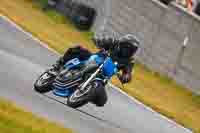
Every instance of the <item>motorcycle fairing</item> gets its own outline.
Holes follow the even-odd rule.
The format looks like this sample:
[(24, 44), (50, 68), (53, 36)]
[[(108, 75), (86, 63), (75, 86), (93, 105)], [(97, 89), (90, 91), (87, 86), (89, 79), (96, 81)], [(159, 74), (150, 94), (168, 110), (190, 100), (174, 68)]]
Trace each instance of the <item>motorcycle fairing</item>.
[(109, 78), (110, 78), (118, 71), (117, 67), (117, 63), (116, 65), (110, 57), (107, 57), (106, 61), (103, 66), (103, 75)]
[[(105, 62), (105, 57), (100, 54), (94, 54), (90, 56), (88, 60), (84, 61), (81, 61), (77, 58), (72, 59), (67, 62), (64, 66), (65, 69), (74, 69), (83, 64), (87, 64), (91, 62), (95, 62), (99, 66), (104, 63), (102, 70), (102, 73), (105, 78), (110, 79), (117, 71), (117, 66), (112, 60), (110, 57), (107, 57)], [(65, 97), (67, 97), (71, 95), (75, 89), (73, 88), (76, 87), (77, 87), (77, 85), (71, 84), (73, 82), (69, 83), (70, 84), (63, 83), (59, 83), (59, 82), (55, 80), (55, 82), (53, 84), (53, 93), (58, 96)], [(97, 77), (94, 79), (98, 79)], [(67, 78), (66, 76), (65, 78)], [(101, 80), (103, 80), (102, 78)], [(76, 81), (75, 83), (77, 83)]]
[[(62, 78), (65, 78), (61, 81), (58, 80), (60, 79), (55, 79), (55, 83), (54, 81), (52, 88), (53, 86), (53, 94), (55, 94), (57, 96), (66, 97), (70, 96), (73, 92), (75, 87), (76, 87), (80, 84), (77, 84), (80, 82), (81, 78), (79, 77), (78, 76), (76, 80), (75, 78), (72, 82), (71, 79), (69, 82), (68, 78), (69, 79), (67, 75)], [(65, 62), (64, 68), (67, 69), (74, 69), (82, 64), (84, 64), (84, 61), (81, 61), (77, 58), (76, 58), (69, 60), (66, 64)]]
[(95, 55), (91, 55), (89, 59), (88, 58), (87, 63), (95, 61), (95, 63), (99, 65), (103, 63), (104, 61), (104, 57), (103, 57), (99, 54), (93, 54)]
[(69, 69), (71, 69), (83, 63), (83, 62), (78, 59), (79, 58), (75, 58), (70, 60), (66, 63), (65, 62), (64, 68)]

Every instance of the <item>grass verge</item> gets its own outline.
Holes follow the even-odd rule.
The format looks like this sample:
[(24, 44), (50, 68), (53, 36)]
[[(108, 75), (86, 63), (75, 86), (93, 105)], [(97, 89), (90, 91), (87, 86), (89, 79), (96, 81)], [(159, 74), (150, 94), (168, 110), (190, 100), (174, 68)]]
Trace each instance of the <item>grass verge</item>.
[(11, 103), (7, 101), (0, 99), (0, 132), (3, 133), (71, 133), (73, 132), (69, 129), (64, 128), (54, 123), (47, 122), (46, 120), (39, 118), (28, 112), (23, 111)]
[[(177, 122), (192, 130), (197, 133), (200, 133), (200, 97), (193, 94), (186, 89), (178, 85), (171, 80), (154, 72), (150, 71), (143, 66), (138, 64), (135, 69), (134, 79), (132, 83), (125, 85), (125, 88), (121, 88), (130, 95), (138, 99), (151, 107), (155, 110), (173, 119)], [(1, 0), (0, 8), (0, 12), (7, 16), (21, 26), (26, 30), (30, 32), (41, 40), (47, 43), (52, 48), (63, 54), (66, 48), (73, 46), (76, 42), (83, 44), (92, 51), (96, 51), (95, 47), (90, 40), (88, 34), (90, 33), (85, 33), (77, 31), (69, 21), (68, 21), (62, 16), (53, 11), (49, 11), (46, 13), (42, 12), (40, 5), (36, 4), (36, 1), (32, 0), (14, 0), (16, 1)], [(113, 80), (114, 85), (121, 86), (115, 77)]]

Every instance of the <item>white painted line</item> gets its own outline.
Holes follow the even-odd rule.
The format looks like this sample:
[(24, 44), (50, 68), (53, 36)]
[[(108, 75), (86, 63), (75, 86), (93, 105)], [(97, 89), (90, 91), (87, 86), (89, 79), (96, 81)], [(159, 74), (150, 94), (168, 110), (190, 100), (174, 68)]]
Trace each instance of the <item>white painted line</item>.
[(0, 13), (0, 17), (7, 21), (17, 29), (25, 34), (29, 37), (33, 39), (33, 40), (37, 42), (44, 47), (48, 49), (48, 50), (53, 52), (54, 53), (58, 54), (59, 56), (59, 53), (53, 49), (48, 46), (48, 45), (37, 38), (32, 35), (31, 33), (26, 31), (18, 25), (12, 21), (12, 20), (5, 16), (1, 14)]
[[(50, 51), (58, 55), (62, 55), (60, 54), (56, 51), (48, 46), (48, 45), (32, 35), (32, 34), (28, 32), (23, 30), (20, 26), (16, 24), (11, 20), (7, 17), (1, 14), (0, 13), (0, 17), (4, 19), (10, 23), (19, 30), (31, 38), (35, 41), (39, 43), (42, 46), (46, 48)], [(143, 107), (147, 110), (154, 113), (158, 113), (159, 115), (159, 113), (155, 111), (151, 108), (145, 105), (139, 101), (134, 98), (130, 96), (119, 88), (111, 84), (109, 84), (110, 86), (118, 91), (132, 100)], [(191, 130), (184, 127), (172, 120), (161, 114), (160, 113), (160, 117), (177, 126), (178, 127), (182, 128), (188, 133), (192, 133), (192, 131)]]
[(165, 116), (155, 111), (150, 107), (149, 107), (142, 103), (138, 100), (133, 97), (128, 95), (127, 93), (123, 91), (119, 88), (109, 83), (109, 87), (110, 86), (118, 91), (132, 100), (139, 105), (143, 107), (147, 110), (153, 113), (158, 113), (161, 118), (164, 119), (170, 123), (172, 123), (172, 124), (177, 126), (178, 127), (182, 128), (188, 132), (188, 133), (192, 133), (192, 131), (190, 129), (186, 128), (172, 120)]

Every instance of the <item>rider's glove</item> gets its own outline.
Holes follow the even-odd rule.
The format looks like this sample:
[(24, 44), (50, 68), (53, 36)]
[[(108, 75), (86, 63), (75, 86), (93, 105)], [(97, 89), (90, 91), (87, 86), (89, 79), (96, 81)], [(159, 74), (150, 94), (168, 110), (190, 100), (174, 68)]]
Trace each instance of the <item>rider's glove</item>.
[(127, 64), (125, 68), (122, 69), (122, 75), (120, 75), (118, 76), (120, 81), (123, 83), (129, 83), (127, 82), (131, 81), (132, 77), (132, 72), (134, 65), (134, 63), (129, 63), (131, 64)]
[(124, 73), (126, 74), (121, 74), (123, 75), (119, 76), (120, 81), (123, 83), (128, 83), (131, 79), (131, 73)]

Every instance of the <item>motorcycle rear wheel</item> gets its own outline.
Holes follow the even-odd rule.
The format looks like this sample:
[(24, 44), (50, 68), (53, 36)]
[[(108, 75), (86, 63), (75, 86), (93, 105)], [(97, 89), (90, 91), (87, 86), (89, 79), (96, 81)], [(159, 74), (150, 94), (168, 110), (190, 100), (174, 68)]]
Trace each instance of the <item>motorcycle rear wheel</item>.
[(55, 78), (55, 76), (51, 75), (47, 72), (45, 72), (41, 75), (40, 76), (36, 81), (34, 84), (34, 89), (35, 91), (40, 93), (44, 93), (48, 92), (52, 90), (51, 85)]

